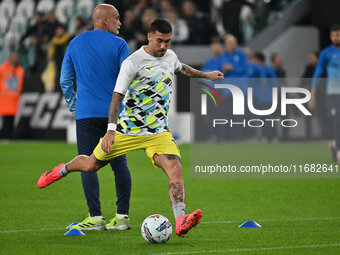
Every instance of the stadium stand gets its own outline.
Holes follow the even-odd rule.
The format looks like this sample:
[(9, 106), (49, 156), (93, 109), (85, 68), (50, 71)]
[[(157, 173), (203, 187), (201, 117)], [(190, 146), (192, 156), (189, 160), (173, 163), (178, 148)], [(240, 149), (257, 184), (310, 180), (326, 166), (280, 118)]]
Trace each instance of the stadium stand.
[(3, 0), (0, 4), (0, 17), (4, 17), (8, 19), (11, 19), (13, 17), (16, 7), (16, 3), (12, 0)]
[(45, 13), (52, 11), (54, 9), (55, 3), (53, 0), (40, 0), (37, 5), (37, 11)]
[(22, 0), (22, 1), (18, 3), (16, 10), (16, 16), (24, 17), (26, 20), (30, 20), (33, 16), (34, 12), (34, 9), (35, 5), (33, 0)]
[(74, 1), (72, 0), (61, 0), (56, 4), (56, 8), (55, 10), (57, 19), (63, 24), (65, 24), (71, 19), (72, 15), (74, 12)]
[(92, 0), (78, 0), (78, 2), (76, 8), (77, 9), (76, 12), (77, 15), (82, 17), (86, 20), (90, 20), (92, 14), (93, 8), (94, 10), (95, 2)]
[[(301, 77), (308, 53), (312, 50), (320, 50), (318, 32), (311, 21), (315, 19), (315, 23), (323, 34), (323, 38), (328, 38), (326, 24), (321, 24), (322, 20), (327, 20), (327, 28), (335, 15), (316, 16), (313, 10), (320, 8), (313, 8), (320, 2), (312, 0), (275, 0), (270, 1), (260, 0), (256, 1), (252, 0), (239, 1), (235, 0), (191, 1), (167, 0), (27, 0), (0, 0), (0, 64), (6, 59), (11, 51), (18, 51), (20, 55), (20, 62), (26, 71), (26, 81), (24, 91), (44, 91), (44, 87), (41, 83), (41, 74), (46, 68), (48, 61), (48, 51), (51, 46), (51, 39), (55, 33), (48, 35), (49, 40), (43, 40), (42, 34), (46, 33), (46, 26), (53, 27), (53, 32), (59, 24), (64, 24), (71, 39), (86, 30), (91, 30), (91, 16), (94, 6), (102, 2), (114, 4), (120, 12), (122, 24), (120, 36), (128, 41), (131, 52), (135, 51), (145, 38), (145, 29), (154, 17), (168, 18), (174, 25), (174, 33), (172, 47), (180, 57), (180, 60), (197, 68), (201, 68), (205, 61), (212, 56), (209, 46), (211, 42), (221, 42), (226, 34), (239, 27), (240, 31), (233, 32), (244, 41), (240, 48), (248, 47), (255, 51), (262, 51), (268, 59), (273, 52), (277, 52), (281, 55), (288, 77)], [(189, 90), (188, 81), (179, 77), (178, 82), (177, 100), (176, 111), (185, 113), (189, 111), (190, 102), (188, 98)], [(233, 6), (237, 8), (236, 23), (241, 25), (231, 24), (222, 19), (226, 8), (230, 11)], [(43, 19), (36, 28), (23, 38), (24, 34), (36, 24), (35, 15), (40, 11)], [(56, 17), (56, 25), (48, 24), (47, 19), (51, 11)], [(320, 37), (321, 47), (330, 43)], [(200, 32), (199, 38), (192, 32), (193, 28)], [(303, 38), (309, 41), (308, 45), (302, 42)], [(300, 21), (305, 27), (298, 26)], [(197, 26), (203, 20), (204, 25)]]

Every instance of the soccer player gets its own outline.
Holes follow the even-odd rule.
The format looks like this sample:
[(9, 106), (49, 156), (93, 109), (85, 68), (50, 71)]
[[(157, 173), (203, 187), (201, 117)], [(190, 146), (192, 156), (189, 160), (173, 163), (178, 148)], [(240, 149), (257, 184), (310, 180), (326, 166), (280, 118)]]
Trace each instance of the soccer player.
[[(105, 136), (99, 143), (91, 156), (80, 155), (67, 164), (61, 164), (52, 170), (43, 173), (38, 182), (38, 187), (43, 188), (56, 181), (73, 171), (92, 172), (99, 170), (107, 161), (137, 149), (144, 149), (154, 165), (163, 169), (169, 180), (169, 197), (176, 221), (176, 234), (183, 237), (191, 228), (200, 222), (202, 215), (202, 210), (197, 210), (190, 214), (185, 214), (185, 196), (180, 159), (180, 154), (174, 139), (169, 131), (167, 118), (175, 74), (189, 77), (204, 78), (212, 80), (223, 79), (223, 74), (218, 71), (206, 73), (196, 70), (185, 64), (180, 63), (175, 53), (168, 49), (171, 40), (172, 30), (170, 23), (162, 19), (157, 19), (152, 22), (148, 35), (148, 46), (143, 46), (124, 61), (121, 68), (110, 106), (108, 130)], [(125, 107), (119, 116), (121, 102), (125, 94)]]
[(311, 95), (311, 99), (309, 103), (310, 108), (314, 109), (316, 101), (316, 90), (319, 83), (319, 79), (322, 75), (325, 70), (327, 74), (327, 84), (326, 89), (327, 99), (327, 107), (329, 116), (333, 122), (333, 127), (332, 139), (330, 142), (330, 148), (332, 153), (332, 157), (335, 162), (340, 162), (340, 25), (336, 24), (331, 27), (330, 36), (332, 43), (333, 44), (323, 50), (320, 55), (316, 70), (315, 70), (312, 83)]
[[(71, 112), (75, 112), (78, 154), (81, 155), (90, 155), (100, 139), (105, 135), (108, 121), (108, 112), (112, 94), (120, 68), (122, 63), (130, 54), (127, 43), (116, 35), (118, 35), (121, 24), (119, 20), (119, 14), (114, 6), (106, 4), (101, 4), (96, 7), (92, 16), (94, 26), (94, 30), (85, 32), (81, 34), (71, 41), (64, 57), (62, 65), (60, 82), (63, 93)], [(89, 230), (116, 229), (124, 230), (130, 228), (128, 214), (131, 189), (131, 178), (125, 155), (111, 160), (110, 163), (115, 175), (115, 179), (117, 198), (117, 214), (109, 223), (105, 225), (105, 220), (102, 216), (99, 195), (99, 185), (97, 173), (82, 172), (81, 176), (84, 193), (86, 198), (89, 212), (89, 216), (77, 225), (71, 227), (71, 229)], [(73, 90), (73, 80), (75, 72), (77, 80), (77, 95)]]

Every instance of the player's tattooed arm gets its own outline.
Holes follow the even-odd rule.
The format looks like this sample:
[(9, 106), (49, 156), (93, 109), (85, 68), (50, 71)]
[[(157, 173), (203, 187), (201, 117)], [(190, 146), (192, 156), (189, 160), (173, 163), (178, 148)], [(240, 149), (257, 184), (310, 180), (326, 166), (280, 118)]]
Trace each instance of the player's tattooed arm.
[(172, 206), (173, 205), (180, 202), (184, 202), (185, 193), (184, 190), (184, 184), (181, 182), (171, 182), (169, 185), (169, 195)]
[[(121, 93), (114, 92), (112, 98), (110, 105), (109, 114), (109, 123), (117, 123), (119, 116), (122, 99), (123, 99), (124, 95), (120, 94)], [(101, 149), (106, 153), (107, 153), (111, 152), (111, 148), (115, 141), (115, 131), (110, 129), (107, 132), (102, 140), (101, 145)]]
[(169, 160), (179, 160), (177, 161), (181, 162), (180, 157), (176, 155), (170, 154), (165, 154), (166, 158)]
[(117, 123), (119, 117), (121, 105), (121, 103), (124, 97), (125, 96), (119, 93), (115, 92), (114, 91), (110, 105), (109, 114), (109, 123)]
[(183, 63), (182, 65), (182, 69), (180, 71), (176, 72), (176, 75), (182, 76), (190, 78), (207, 78), (207, 74), (189, 66), (189, 65)]
[(208, 72), (208, 73), (200, 71), (194, 68), (193, 68), (186, 64), (182, 64), (182, 68), (180, 71), (176, 72), (176, 76), (177, 75), (190, 78), (203, 78), (213, 80), (213, 81), (223, 79), (224, 77), (223, 73), (222, 73), (218, 71)]

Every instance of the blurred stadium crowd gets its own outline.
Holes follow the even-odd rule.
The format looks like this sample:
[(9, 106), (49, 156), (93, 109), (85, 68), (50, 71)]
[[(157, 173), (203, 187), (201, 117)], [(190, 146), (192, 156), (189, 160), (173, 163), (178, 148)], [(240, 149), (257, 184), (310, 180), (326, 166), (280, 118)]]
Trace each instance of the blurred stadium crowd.
[(160, 17), (168, 19), (174, 28), (172, 44), (207, 44), (222, 38), (228, 33), (234, 34), (240, 43), (248, 42), (256, 32), (261, 30), (290, 0), (232, 0), (196, 1), (164, 0), (114, 0), (110, 1), (92, 0), (2, 0), (0, 4), (0, 64), (9, 56), (9, 52), (14, 50), (19, 52), (21, 64), (28, 74), (42, 73), (45, 69), (49, 59), (54, 59), (58, 71), (59, 70), (65, 49), (71, 39), (84, 31), (92, 28), (91, 17), (94, 6), (103, 2), (115, 5), (118, 9), (121, 15), (122, 26), (119, 35), (126, 40), (132, 51), (147, 43), (146, 34), (147, 28), (153, 19)]
[[(210, 45), (212, 52), (212, 57), (206, 61), (202, 68), (205, 71), (218, 69), (224, 72), (226, 78), (285, 78), (286, 74), (280, 55), (276, 53), (272, 54), (270, 61), (266, 61), (264, 54), (260, 52), (252, 53), (250, 49), (238, 47), (238, 43), (245, 45), (262, 29), (279, 17), (280, 13), (293, 0), (213, 0), (209, 1), (157, 0), (110, 0), (106, 1), (98, 0), (1, 0), (0, 5), (0, 64), (4, 63), (9, 57), (11, 52), (18, 52), (20, 65), (25, 71), (25, 76), (35, 75), (41, 78), (45, 91), (59, 91), (58, 79), (63, 57), (69, 42), (75, 37), (84, 31), (93, 29), (91, 18), (92, 11), (97, 4), (104, 3), (114, 4), (120, 12), (122, 24), (119, 35), (127, 41), (132, 52), (147, 43), (146, 33), (149, 26), (156, 17), (164, 18), (170, 21), (173, 27), (172, 45)], [(318, 52), (310, 52), (309, 61), (302, 77), (312, 77), (318, 58)], [(258, 102), (264, 107), (271, 103), (271, 88), (269, 84), (266, 88), (258, 92)], [(320, 92), (319, 101), (324, 100), (324, 93)], [(272, 139), (273, 134), (269, 133), (268, 140)], [(304, 86), (309, 89), (309, 83)], [(22, 85), (17, 87), (22, 89)]]

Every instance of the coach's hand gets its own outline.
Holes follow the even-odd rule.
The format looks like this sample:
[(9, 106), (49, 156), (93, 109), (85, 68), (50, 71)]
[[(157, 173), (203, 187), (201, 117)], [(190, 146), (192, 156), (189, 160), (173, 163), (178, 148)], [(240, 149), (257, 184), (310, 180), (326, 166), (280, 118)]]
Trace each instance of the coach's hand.
[(101, 147), (101, 148), (105, 153), (109, 153), (111, 152), (111, 148), (115, 141), (115, 131), (107, 131), (107, 132), (102, 140)]
[(224, 79), (224, 74), (219, 71), (215, 71), (207, 73), (207, 78), (213, 81), (218, 80), (220, 80)]

